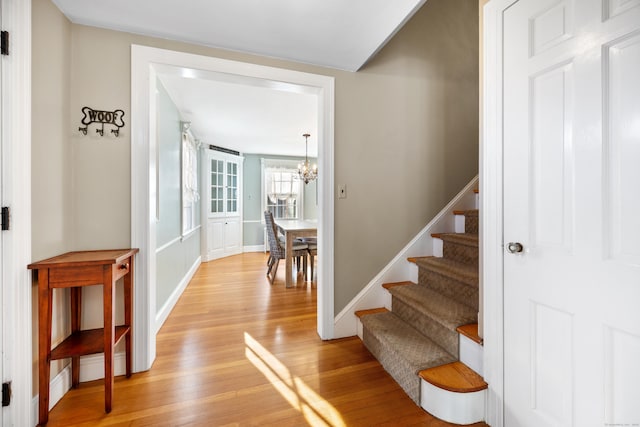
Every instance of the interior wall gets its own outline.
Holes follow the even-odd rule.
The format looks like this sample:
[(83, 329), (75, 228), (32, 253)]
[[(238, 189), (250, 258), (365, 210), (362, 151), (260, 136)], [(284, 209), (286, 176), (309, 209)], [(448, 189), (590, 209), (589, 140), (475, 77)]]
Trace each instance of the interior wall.
[[(32, 155), (31, 159), (32, 183), (32, 260), (37, 261), (65, 253), (72, 249), (71, 239), (72, 219), (72, 182), (69, 139), (72, 130), (68, 127), (69, 119), (71, 52), (71, 42), (72, 25), (52, 3), (37, 1), (33, 3), (32, 14)], [(67, 291), (55, 290), (53, 300), (52, 343), (59, 343), (70, 331), (70, 321), (65, 311), (69, 300)], [(38, 375), (37, 363), (38, 357), (38, 321), (37, 288), (32, 291), (33, 358), (33, 388), (37, 393)], [(51, 363), (51, 373), (54, 377), (64, 366), (66, 361), (60, 360)]]
[(335, 223), (336, 242), (335, 253), (335, 311), (341, 310), (369, 280), (437, 214), (478, 172), (478, 3), (461, 0), (429, 0), (373, 60), (358, 72), (336, 80), (336, 184), (347, 184), (347, 199), (337, 199)]
[[(178, 110), (161, 82), (157, 79), (156, 83), (157, 97), (157, 119), (158, 181), (158, 216), (156, 224), (156, 254), (157, 258), (156, 267), (156, 314), (160, 313), (165, 305), (184, 279), (188, 272), (200, 257), (200, 234), (199, 230), (182, 238), (182, 195), (181, 178), (182, 168), (181, 164), (182, 136), (181, 118)], [(199, 201), (196, 206), (199, 220), (200, 205)]]
[[(71, 24), (69, 121), (64, 125), (72, 155), (70, 160), (53, 160), (60, 172), (68, 165), (72, 168), (70, 208), (60, 206), (53, 215), (72, 218), (67, 235), (72, 249), (97, 249), (129, 246), (131, 233), (130, 200), (130, 45), (138, 44), (332, 76), (336, 86), (335, 125), (335, 183), (347, 185), (347, 198), (335, 201), (335, 312), (339, 312), (380, 270), (478, 171), (478, 3), (465, 0), (430, 0), (362, 70), (353, 73), (160, 39)], [(80, 118), (80, 110), (84, 105), (103, 110), (121, 109), (125, 111), (125, 125), (118, 139), (101, 139), (94, 136), (82, 137), (76, 131)], [(34, 28), (40, 28), (42, 39), (59, 33), (45, 17), (34, 17)], [(34, 191), (45, 192), (43, 188), (52, 177), (34, 167)], [(34, 9), (53, 7), (50, 0), (33, 1)], [(65, 81), (63, 76), (55, 80), (43, 77), (43, 84), (55, 86)], [(44, 103), (44, 92), (34, 90), (34, 103)], [(34, 252), (46, 246), (34, 232)], [(45, 62), (46, 53), (37, 49), (33, 61)]]

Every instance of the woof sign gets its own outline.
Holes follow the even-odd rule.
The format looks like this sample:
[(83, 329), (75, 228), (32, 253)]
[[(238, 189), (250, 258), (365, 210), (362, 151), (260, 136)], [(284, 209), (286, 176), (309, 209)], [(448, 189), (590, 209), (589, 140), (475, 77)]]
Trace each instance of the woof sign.
[(80, 120), (84, 127), (79, 127), (79, 131), (86, 135), (90, 124), (94, 123), (101, 124), (100, 128), (96, 129), (96, 133), (100, 134), (100, 136), (104, 136), (104, 130), (105, 124), (117, 127), (110, 130), (116, 137), (119, 136), (119, 129), (125, 125), (123, 118), (124, 114), (123, 110), (108, 111), (96, 110), (89, 107), (82, 107), (83, 118)]

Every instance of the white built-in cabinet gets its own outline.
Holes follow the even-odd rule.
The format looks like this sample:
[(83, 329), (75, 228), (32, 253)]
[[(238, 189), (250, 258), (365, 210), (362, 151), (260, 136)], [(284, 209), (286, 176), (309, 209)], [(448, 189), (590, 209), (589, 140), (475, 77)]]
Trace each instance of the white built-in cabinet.
[(208, 261), (236, 254), (242, 253), (243, 249), (242, 218), (242, 169), (244, 157), (208, 149), (207, 152), (205, 174), (205, 192), (206, 197), (203, 204), (205, 209), (207, 225), (206, 230), (206, 257)]

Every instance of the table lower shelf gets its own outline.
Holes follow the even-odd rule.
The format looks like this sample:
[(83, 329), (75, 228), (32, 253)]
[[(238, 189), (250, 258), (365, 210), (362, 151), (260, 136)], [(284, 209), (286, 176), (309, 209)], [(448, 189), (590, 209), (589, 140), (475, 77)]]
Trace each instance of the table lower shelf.
[[(104, 352), (104, 328), (84, 330), (73, 333), (51, 351), (51, 360), (62, 359), (70, 357), (86, 355)], [(121, 338), (131, 331), (129, 325), (115, 326), (114, 345), (118, 343)]]

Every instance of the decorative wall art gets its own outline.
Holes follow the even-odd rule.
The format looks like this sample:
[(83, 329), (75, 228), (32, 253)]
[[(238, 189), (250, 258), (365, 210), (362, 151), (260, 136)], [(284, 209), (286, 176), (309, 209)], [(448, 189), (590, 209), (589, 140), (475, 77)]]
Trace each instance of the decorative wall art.
[(124, 127), (125, 124), (123, 119), (124, 111), (119, 109), (114, 111), (105, 111), (95, 110), (89, 107), (83, 107), (82, 109), (83, 117), (80, 122), (84, 125), (77, 129), (85, 135), (87, 135), (89, 126), (91, 123), (96, 123), (102, 126), (97, 126), (96, 132), (101, 136), (104, 136), (105, 128), (105, 124), (106, 124), (116, 128), (110, 130), (117, 138), (119, 135), (120, 128)]

